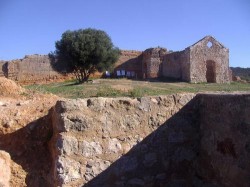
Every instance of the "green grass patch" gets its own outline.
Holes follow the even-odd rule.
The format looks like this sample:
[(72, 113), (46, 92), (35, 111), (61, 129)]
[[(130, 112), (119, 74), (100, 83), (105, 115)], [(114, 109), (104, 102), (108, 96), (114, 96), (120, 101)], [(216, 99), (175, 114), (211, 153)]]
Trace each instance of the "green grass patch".
[(95, 96), (98, 97), (112, 97), (125, 96), (125, 92), (120, 91), (112, 88), (109, 86), (102, 86), (98, 88)]
[(36, 92), (45, 93), (51, 93), (57, 95), (61, 97), (70, 98), (77, 98), (100, 97), (121, 97), (125, 96), (130, 97), (138, 97), (158, 95), (163, 95), (170, 94), (187, 92), (187, 93), (210, 92), (223, 92), (246, 91), (250, 91), (250, 83), (243, 83), (233, 82), (229, 84), (204, 83), (194, 84), (182, 82), (155, 82), (139, 81), (135, 81), (123, 79), (99, 79), (92, 82), (81, 84), (77, 84), (73, 81), (69, 81), (65, 82), (40, 85), (33, 85), (25, 86), (25, 88)]

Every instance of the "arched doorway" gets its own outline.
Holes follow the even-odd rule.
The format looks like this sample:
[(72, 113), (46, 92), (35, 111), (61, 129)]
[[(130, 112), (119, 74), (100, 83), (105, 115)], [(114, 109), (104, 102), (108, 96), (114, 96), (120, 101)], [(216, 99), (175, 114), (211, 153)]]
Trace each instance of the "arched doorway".
[(216, 64), (215, 62), (211, 60), (207, 60), (206, 63), (206, 78), (208, 83), (215, 83), (216, 81)]

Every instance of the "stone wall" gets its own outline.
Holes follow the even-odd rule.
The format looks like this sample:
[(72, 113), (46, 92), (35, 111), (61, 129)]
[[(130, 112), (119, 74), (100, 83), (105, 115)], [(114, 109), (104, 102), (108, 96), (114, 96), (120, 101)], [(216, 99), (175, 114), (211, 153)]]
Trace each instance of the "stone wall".
[[(174, 95), (158, 97), (147, 97), (138, 99), (122, 98), (113, 99), (111, 98), (99, 98), (79, 100), (73, 100), (61, 101), (57, 103), (53, 116), (54, 120), (53, 122), (54, 136), (51, 143), (52, 147), (52, 156), (54, 160), (53, 169), (54, 182), (55, 186), (79, 186), (79, 184), (85, 184), (91, 181), (99, 174), (104, 171), (118, 160), (122, 162), (110, 171), (110, 177), (114, 180), (104, 182), (95, 186), (104, 186), (110, 184), (110, 186), (123, 186), (118, 184), (122, 182), (126, 184), (136, 182), (138, 178), (135, 173), (142, 163), (142, 169), (150, 171), (159, 164), (155, 165), (158, 160), (158, 151), (153, 152), (151, 147), (146, 143), (139, 148), (143, 150), (134, 153), (130, 156), (127, 155), (130, 150), (136, 149), (136, 146), (174, 114), (195, 96), (192, 93), (187, 95)], [(181, 141), (182, 135), (178, 137), (179, 133), (172, 131), (170, 139), (174, 142)], [(165, 177), (160, 170), (154, 174), (161, 178)], [(140, 183), (144, 181), (141, 178)], [(131, 176), (127, 176), (131, 172)]]
[(161, 76), (162, 76), (162, 62), (164, 57), (167, 53), (167, 49), (163, 48), (149, 48), (143, 52), (142, 63), (142, 68), (143, 78), (157, 78)]
[(4, 77), (6, 73), (5, 67), (6, 65), (5, 66), (6, 62), (4, 61), (0, 61), (0, 77)]
[(190, 66), (189, 59), (190, 53), (188, 49), (186, 49), (186, 50), (178, 52), (168, 53), (170, 54), (165, 55), (163, 62), (163, 68), (162, 75), (165, 77), (181, 80), (189, 82), (190, 80)]
[(206, 36), (198, 42), (182, 51), (168, 54), (164, 57), (163, 66), (163, 76), (181, 80), (189, 82), (204, 82), (225, 83), (231, 81), (231, 74), (229, 66), (229, 50), (226, 48), (212, 37), (210, 36)]
[[(50, 58), (46, 55), (27, 55), (22, 59), (7, 61), (0, 61), (0, 77), (4, 76), (8, 78), (23, 84), (37, 83), (68, 79), (74, 76), (70, 74), (66, 75), (60, 74), (53, 70), (50, 64)], [(127, 72), (133, 72), (133, 78), (142, 78), (141, 65), (141, 56), (142, 52), (138, 51), (128, 50), (122, 50), (121, 55), (115, 65), (115, 72), (118, 70), (124, 70)], [(97, 72), (93, 75), (90, 76), (92, 77), (98, 78), (102, 77), (103, 73)]]
[(11, 186), (9, 184), (11, 173), (10, 164), (11, 160), (10, 156), (7, 152), (0, 150), (0, 186), (3, 187), (7, 187)]
[(53, 111), (53, 127), (54, 131), (51, 143), (51, 149), (53, 161), (52, 168), (54, 186), (117, 186), (226, 186), (230, 187), (237, 186), (249, 187), (250, 181), (250, 135), (250, 95), (228, 95), (204, 94), (195, 96), (191, 93), (165, 96), (147, 97), (135, 99), (129, 98), (95, 98), (91, 99), (59, 101)]
[[(114, 77), (124, 77), (145, 79), (158, 78), (163, 76), (189, 82), (210, 82), (223, 83), (230, 82), (232, 76), (229, 67), (229, 50), (217, 41), (212, 36), (207, 36), (202, 39), (193, 45), (180, 52), (168, 53), (167, 49), (158, 47), (159, 48), (150, 48), (144, 51), (145, 52), (130, 50), (122, 50), (121, 55), (115, 64), (114, 71)], [(7, 69), (0, 68), (0, 76), (5, 76), (21, 83), (29, 83), (53, 80), (56, 79), (65, 79), (65, 77), (52, 70), (50, 65), (48, 56), (44, 55), (30, 55), (32, 56), (27, 56), (23, 59), (7, 62)], [(104, 73), (97, 73), (92, 76), (95, 77), (102, 77)], [(0, 61), (0, 67), (4, 64)]]
[(48, 56), (46, 55), (28, 55), (23, 58), (24, 59), (15, 60), (7, 62), (7, 64), (8, 78), (16, 81), (22, 83), (30, 83), (43, 82), (47, 82), (51, 80), (60, 79), (64, 79), (67, 77), (61, 74), (60, 74), (53, 70), (50, 64), (50, 60)]
[(229, 50), (226, 48), (212, 37), (208, 36), (191, 46), (190, 47), (190, 78), (191, 82), (210, 82), (223, 83), (230, 82), (229, 61)]
[(142, 59), (141, 55), (142, 53), (141, 51), (127, 50), (121, 50), (121, 54), (118, 60), (115, 64), (115, 67), (114, 72), (116, 76), (118, 71), (124, 70), (127, 77), (128, 72), (130, 72), (129, 75), (134, 75), (133, 78), (141, 78), (142, 76), (141, 67)]
[(200, 136), (201, 138), (199, 142), (200, 146), (197, 173), (204, 181), (212, 181), (219, 186), (233, 187), (236, 186), (249, 186), (250, 182), (250, 115), (250, 94), (246, 95), (242, 94), (236, 95), (220, 95), (214, 94), (208, 95), (202, 95), (200, 99)]

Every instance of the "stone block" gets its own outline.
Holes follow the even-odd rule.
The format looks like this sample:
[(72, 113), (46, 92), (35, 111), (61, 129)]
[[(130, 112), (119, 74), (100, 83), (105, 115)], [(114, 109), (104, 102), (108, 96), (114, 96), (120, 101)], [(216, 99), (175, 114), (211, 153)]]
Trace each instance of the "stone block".
[(9, 154), (7, 152), (3, 151), (0, 150), (0, 186), (3, 187), (8, 187), (10, 186), (9, 183), (11, 175), (11, 171), (10, 166), (11, 159)]

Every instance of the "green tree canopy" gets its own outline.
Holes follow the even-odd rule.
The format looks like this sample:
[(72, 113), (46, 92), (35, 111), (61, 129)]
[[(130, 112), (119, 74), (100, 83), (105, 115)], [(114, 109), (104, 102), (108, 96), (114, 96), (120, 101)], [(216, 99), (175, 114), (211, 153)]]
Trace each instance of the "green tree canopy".
[(55, 60), (52, 60), (52, 66), (56, 71), (61, 72), (74, 73), (77, 79), (81, 83), (87, 81), (90, 75), (95, 72), (98, 71), (110, 70), (119, 57), (120, 52), (118, 48), (114, 46), (110, 38), (107, 33), (101, 30), (93, 29), (90, 28), (86, 29), (82, 29), (74, 31), (67, 31), (63, 33), (61, 40), (55, 42), (56, 50), (49, 55)]

